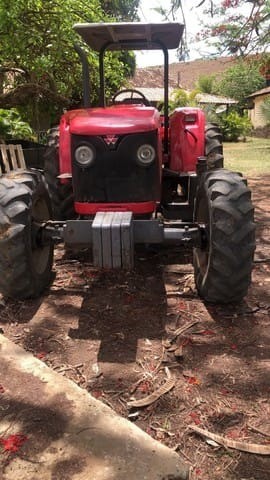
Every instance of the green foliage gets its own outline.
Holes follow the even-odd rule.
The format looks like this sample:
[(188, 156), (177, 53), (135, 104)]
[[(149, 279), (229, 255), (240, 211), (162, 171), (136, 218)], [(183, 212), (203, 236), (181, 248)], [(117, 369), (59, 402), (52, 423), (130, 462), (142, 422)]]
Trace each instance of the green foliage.
[(137, 12), (139, 6), (140, 0), (104, 0), (102, 3), (102, 7), (107, 14), (114, 18), (118, 21), (132, 21), (139, 20)]
[(183, 107), (187, 106), (189, 98), (188, 93), (184, 90), (180, 88), (173, 92), (171, 104), (171, 108)]
[(219, 120), (219, 124), (223, 135), (223, 139), (226, 141), (234, 142), (238, 141), (239, 137), (246, 137), (250, 133), (251, 129), (251, 124), (249, 119), (245, 116), (241, 116), (235, 111), (231, 111), (230, 113), (222, 115)]
[(197, 85), (196, 85), (199, 91), (203, 93), (211, 94), (214, 92), (215, 78), (217, 78), (213, 75), (202, 75), (198, 77)]
[[(39, 116), (45, 111), (50, 111), (52, 116), (59, 114), (64, 106), (73, 106), (79, 103), (82, 97), (81, 65), (78, 57), (73, 48), (75, 42), (80, 44), (87, 52), (90, 64), (91, 88), (92, 103), (98, 99), (98, 56), (95, 52), (87, 50), (87, 47), (73, 29), (74, 23), (113, 21), (126, 18), (130, 19), (136, 15), (138, 0), (102, 2), (98, 0), (76, 0), (67, 0), (63, 2), (59, 0), (18, 0), (11, 2), (7, 0), (0, 0), (0, 63), (2, 72), (9, 72), (15, 69), (20, 70), (15, 75), (5, 74), (4, 87), (16, 87), (27, 84), (36, 86), (40, 89), (34, 94), (29, 93), (27, 100), (19, 98), (15, 106), (22, 104), (27, 105), (28, 118), (33, 123), (38, 123), (34, 117)], [(127, 75), (134, 67), (134, 56), (117, 52), (107, 54), (106, 64), (107, 74), (106, 78), (108, 95), (114, 93), (123, 83)], [(0, 106), (5, 106), (2, 100)]]
[(197, 93), (200, 91), (196, 89), (190, 92), (189, 93), (184, 90), (180, 88), (175, 90), (171, 96), (171, 100), (169, 105), (170, 111), (172, 111), (176, 108), (182, 107), (193, 106), (197, 106), (196, 97)]
[(246, 107), (247, 102), (246, 97), (255, 91), (264, 87), (265, 81), (259, 72), (259, 62), (239, 60), (237, 64), (226, 70), (221, 79), (215, 86), (216, 93), (236, 99), (239, 102), (238, 107), (240, 110)]
[[(269, 46), (269, 29), (270, 7), (270, 0), (190, 0), (189, 2), (184, 0), (172, 0), (166, 3), (166, 7), (161, 7), (155, 10), (159, 12), (165, 20), (180, 20), (185, 23), (185, 14), (187, 10), (193, 9), (200, 13), (202, 20), (202, 27), (199, 34), (196, 35), (195, 41), (206, 41), (211, 48), (212, 52), (223, 55), (227, 54), (242, 55), (257, 51), (262, 52)], [(184, 38), (182, 47), (179, 52), (179, 56), (188, 55), (188, 43), (186, 38)], [(193, 25), (187, 25), (191, 30)]]
[(270, 97), (269, 97), (265, 99), (261, 106), (261, 109), (264, 116), (267, 122), (270, 123)]
[(23, 121), (20, 115), (17, 110), (13, 109), (9, 110), (4, 109), (0, 109), (0, 139), (5, 141), (13, 138), (26, 139), (31, 140), (35, 137), (33, 131), (28, 123)]
[(202, 32), (201, 38), (209, 40), (209, 45), (214, 46), (219, 54), (229, 54), (246, 55), (255, 51), (262, 51), (269, 45), (269, 28), (270, 6), (270, 0), (225, 0), (221, 1), (209, 0), (203, 2), (205, 8), (203, 13), (217, 19), (216, 23), (207, 24)]

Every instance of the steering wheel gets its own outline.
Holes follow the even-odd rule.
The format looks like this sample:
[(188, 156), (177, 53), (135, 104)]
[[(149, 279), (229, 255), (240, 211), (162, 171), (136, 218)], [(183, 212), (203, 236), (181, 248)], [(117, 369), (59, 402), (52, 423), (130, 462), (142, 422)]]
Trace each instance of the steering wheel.
[[(135, 104), (142, 103), (146, 106), (150, 106), (150, 101), (139, 91), (135, 89), (124, 89), (119, 91), (114, 95), (112, 99), (112, 103), (113, 105), (118, 104)], [(122, 94), (130, 93), (132, 95), (131, 96), (119, 101), (116, 100), (118, 96)], [(133, 94), (135, 94), (139, 96), (134, 98), (133, 98)]]

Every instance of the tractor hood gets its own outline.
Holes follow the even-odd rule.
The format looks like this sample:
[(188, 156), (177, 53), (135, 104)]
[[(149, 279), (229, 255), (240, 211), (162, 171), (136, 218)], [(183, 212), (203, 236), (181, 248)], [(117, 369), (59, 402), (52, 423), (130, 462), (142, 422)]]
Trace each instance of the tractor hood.
[(159, 128), (160, 124), (160, 114), (154, 107), (146, 107), (142, 105), (118, 105), (105, 108), (95, 108), (75, 110), (67, 112), (62, 119), (69, 129), (70, 133), (80, 135), (104, 135), (117, 133), (119, 134), (123, 134), (152, 131)]

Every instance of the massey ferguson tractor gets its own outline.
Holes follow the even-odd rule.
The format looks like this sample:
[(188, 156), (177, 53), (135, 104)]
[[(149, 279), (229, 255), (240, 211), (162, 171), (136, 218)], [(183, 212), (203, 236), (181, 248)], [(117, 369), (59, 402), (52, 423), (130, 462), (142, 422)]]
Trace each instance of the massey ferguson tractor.
[[(18, 159), (13, 148), (3, 147), (0, 169), (0, 292), (7, 297), (22, 299), (38, 296), (50, 284), (54, 244), (61, 242), (69, 249), (81, 247), (92, 249), (94, 266), (107, 269), (133, 268), (135, 244), (154, 244), (187, 245), (193, 249), (194, 276), (199, 295), (208, 302), (219, 303), (240, 302), (246, 294), (250, 283), (255, 243), (255, 230), (250, 190), (241, 174), (224, 169), (221, 134), (216, 124), (206, 124), (204, 112), (197, 108), (178, 108), (169, 115), (168, 108), (168, 49), (177, 49), (183, 32), (183, 25), (176, 23), (144, 24), (140, 23), (109, 23), (87, 24), (73, 26), (88, 45), (99, 54), (100, 99), (98, 107), (91, 107), (87, 58), (81, 47), (75, 47), (82, 61), (84, 107), (63, 113), (59, 127), (52, 129), (45, 155), (44, 172), (28, 167), (18, 147)], [(116, 94), (108, 106), (105, 100), (104, 56), (107, 50), (161, 49), (164, 55), (164, 118), (143, 94), (134, 89), (122, 90)]]

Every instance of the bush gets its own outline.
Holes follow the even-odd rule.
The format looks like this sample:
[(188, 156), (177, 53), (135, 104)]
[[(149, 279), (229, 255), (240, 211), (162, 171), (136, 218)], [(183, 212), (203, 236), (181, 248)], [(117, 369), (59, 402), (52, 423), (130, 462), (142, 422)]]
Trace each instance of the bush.
[(238, 141), (239, 137), (244, 137), (251, 132), (252, 126), (250, 121), (247, 116), (240, 116), (237, 112), (233, 111), (229, 113), (222, 115), (219, 122), (220, 126), (223, 136), (224, 141), (229, 141), (234, 142)]
[(34, 140), (34, 135), (33, 131), (28, 123), (23, 121), (20, 115), (16, 109), (12, 109), (8, 110), (4, 109), (0, 109), (0, 141), (5, 141), (14, 138), (30, 140)]

